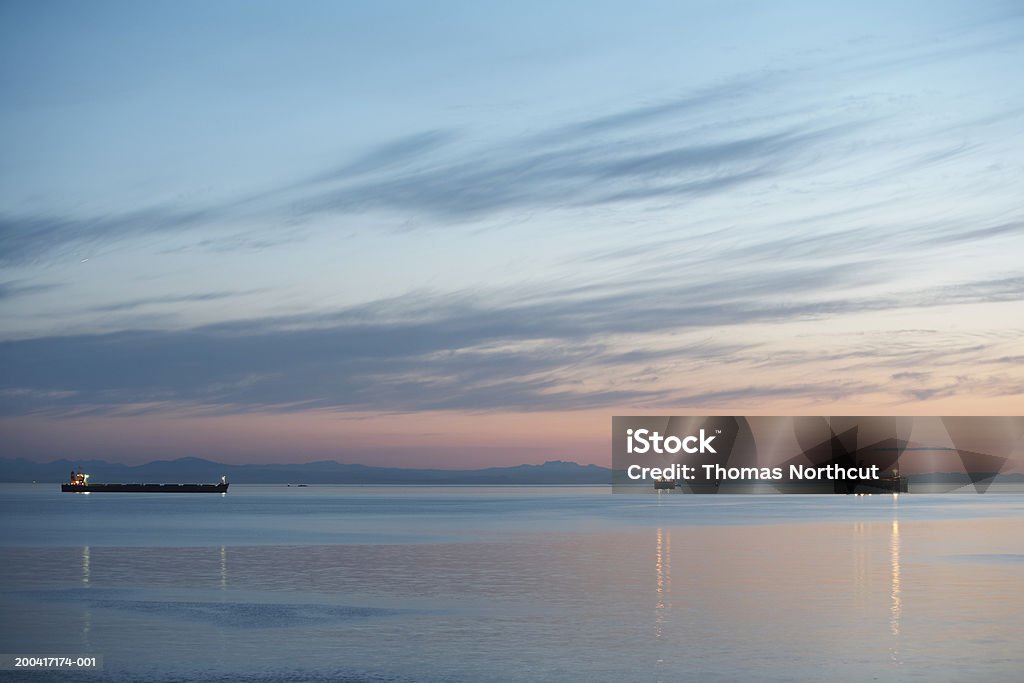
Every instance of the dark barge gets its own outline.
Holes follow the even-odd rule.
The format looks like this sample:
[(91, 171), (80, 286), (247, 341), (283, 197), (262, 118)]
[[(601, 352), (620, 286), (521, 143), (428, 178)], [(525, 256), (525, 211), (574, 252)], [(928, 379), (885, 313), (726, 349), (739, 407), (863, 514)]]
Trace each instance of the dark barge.
[(189, 483), (185, 484), (163, 483), (158, 484), (146, 483), (111, 483), (97, 484), (87, 482), (90, 475), (80, 472), (72, 472), (68, 482), (61, 485), (61, 492), (86, 493), (103, 492), (160, 493), (226, 493), (229, 486), (226, 477), (222, 477), (220, 483), (210, 484)]

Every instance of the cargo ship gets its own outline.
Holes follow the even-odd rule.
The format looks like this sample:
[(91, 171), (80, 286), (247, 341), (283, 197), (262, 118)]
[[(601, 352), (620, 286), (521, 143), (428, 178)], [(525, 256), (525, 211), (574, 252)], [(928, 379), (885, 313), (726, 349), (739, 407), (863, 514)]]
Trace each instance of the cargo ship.
[(138, 483), (108, 483), (102, 484), (88, 483), (89, 475), (80, 471), (72, 471), (68, 482), (61, 485), (61, 492), (83, 493), (104, 492), (161, 493), (226, 493), (230, 485), (225, 477), (221, 477), (220, 483), (210, 484)]
[(900, 475), (898, 469), (893, 471), (881, 474), (877, 479), (836, 480), (834, 484), (834, 492), (838, 494), (851, 494), (864, 495), (886, 493), (907, 493), (909, 489), (909, 483), (907, 477)]

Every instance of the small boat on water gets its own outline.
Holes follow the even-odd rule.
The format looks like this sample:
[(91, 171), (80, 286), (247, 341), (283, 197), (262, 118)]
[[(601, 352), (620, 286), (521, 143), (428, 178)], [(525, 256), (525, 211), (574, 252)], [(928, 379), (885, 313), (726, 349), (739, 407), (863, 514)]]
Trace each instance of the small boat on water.
[(655, 490), (674, 490), (676, 487), (676, 482), (671, 479), (660, 478), (655, 480), (654, 485)]
[(72, 471), (68, 482), (61, 485), (61, 492), (83, 493), (106, 492), (164, 493), (226, 493), (230, 484), (225, 477), (221, 477), (221, 482), (214, 484), (205, 484), (191, 483), (185, 484), (163, 483), (158, 484), (146, 483), (129, 483), (123, 484), (117, 483), (95, 484), (88, 481), (90, 475), (83, 473), (79, 468), (78, 472)]

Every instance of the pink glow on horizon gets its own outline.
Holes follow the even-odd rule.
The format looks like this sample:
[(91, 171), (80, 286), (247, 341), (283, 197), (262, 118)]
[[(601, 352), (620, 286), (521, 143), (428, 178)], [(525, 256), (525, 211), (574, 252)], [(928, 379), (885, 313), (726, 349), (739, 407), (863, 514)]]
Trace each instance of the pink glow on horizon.
[(131, 464), (190, 456), (228, 463), (293, 463), (327, 460), (383, 466), (441, 468), (476, 468), (541, 463), (548, 460), (570, 460), (585, 464), (609, 465), (611, 417), (616, 414), (849, 415), (1018, 415), (1024, 413), (1024, 399), (1015, 397), (1011, 400), (947, 399), (898, 406), (845, 403), (810, 405), (805, 401), (779, 401), (769, 406), (735, 406), (719, 410), (655, 407), (630, 407), (584, 411), (493, 413), (435, 412), (381, 414), (316, 411), (201, 416), (167, 412), (138, 415), (62, 417), (27, 416), (0, 419), (0, 429), (5, 435), (0, 457), (22, 457), (42, 462), (62, 458), (100, 459)]

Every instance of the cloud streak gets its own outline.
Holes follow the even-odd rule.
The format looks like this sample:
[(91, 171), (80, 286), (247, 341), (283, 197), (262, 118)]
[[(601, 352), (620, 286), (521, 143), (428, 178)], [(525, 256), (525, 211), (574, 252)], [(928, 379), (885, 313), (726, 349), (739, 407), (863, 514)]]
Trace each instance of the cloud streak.
[[(495, 140), (481, 145), (458, 144), (468, 131), (430, 130), (386, 141), (341, 165), (225, 201), (192, 206), (164, 204), (98, 215), (20, 214), (9, 211), (0, 213), (0, 266), (18, 266), (80, 250), (147, 236), (170, 236), (204, 228), (204, 243), (277, 246), (276, 238), (263, 236), (268, 223), (278, 226), (323, 216), (356, 216), (368, 212), (385, 212), (431, 224), (472, 221), (506, 212), (637, 203), (653, 200), (707, 196), (779, 177), (798, 168), (808, 153), (827, 156), (829, 148), (872, 123), (872, 117), (808, 110), (804, 115), (764, 116), (741, 121), (717, 120), (723, 104), (740, 100), (750, 109), (772, 81), (753, 76), (702, 89), (663, 104), (643, 105), (606, 115), (554, 126), (539, 134)], [(245, 233), (218, 238), (215, 233), (241, 221), (254, 226)]]
[(60, 288), (61, 285), (52, 283), (42, 284), (23, 284), (18, 280), (11, 280), (13, 281), (0, 282), (0, 301), (11, 299), (17, 297), (38, 293), (45, 292)]
[(12, 266), (28, 264), (55, 254), (64, 254), (70, 248), (81, 250), (146, 235), (172, 233), (205, 225), (224, 215), (223, 209), (186, 209), (168, 206), (159, 206), (140, 210), (98, 216), (18, 215), (10, 213), (0, 214), (0, 266)]
[(122, 301), (112, 304), (96, 306), (89, 310), (100, 313), (129, 311), (147, 307), (187, 303), (200, 303), (221, 300), (251, 293), (255, 290), (241, 292), (225, 291), (208, 292), (186, 295), (150, 297)]
[[(842, 296), (782, 303), (774, 298), (781, 291), (797, 292), (823, 273), (812, 269), (777, 276), (767, 297), (750, 282), (722, 280), (709, 287), (645, 286), (623, 293), (598, 289), (550, 294), (525, 303), (501, 305), (470, 296), (457, 300), (418, 294), (321, 315), (300, 315), (211, 325), (183, 331), (132, 331), (111, 334), (37, 338), (0, 343), (0, 405), (4, 414), (91, 410), (116, 411), (132, 405), (177, 403), (230, 412), (321, 408), (355, 410), (568, 410), (615, 405), (706, 404), (756, 396), (833, 396), (874, 386), (870, 382), (786, 384), (786, 389), (740, 385), (690, 393), (645, 380), (660, 373), (740, 361), (749, 366), (769, 367), (859, 364), (858, 377), (878, 368), (904, 369), (902, 376), (887, 369), (882, 375), (913, 382), (912, 369), (944, 359), (977, 364), (998, 353), (977, 342), (952, 349), (888, 343), (851, 349), (846, 345), (788, 356), (757, 341), (723, 341), (709, 335), (733, 338), (722, 330), (746, 325), (832, 318), (863, 311), (984, 302), (1024, 295), (1024, 282), (1014, 278), (963, 283), (953, 301), (944, 289), (922, 291), (904, 300)], [(837, 291), (863, 276), (853, 268), (833, 275)], [(906, 392), (918, 397), (938, 395), (929, 386), (907, 386)]]

